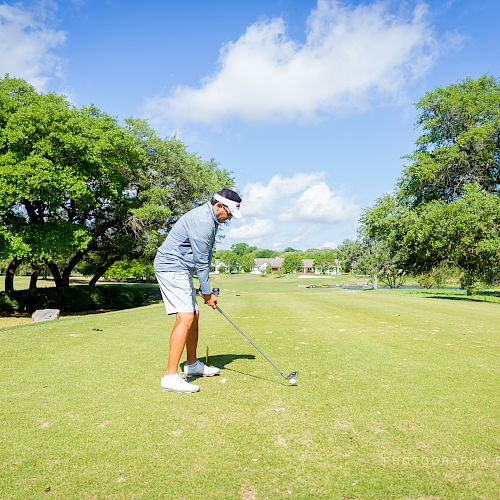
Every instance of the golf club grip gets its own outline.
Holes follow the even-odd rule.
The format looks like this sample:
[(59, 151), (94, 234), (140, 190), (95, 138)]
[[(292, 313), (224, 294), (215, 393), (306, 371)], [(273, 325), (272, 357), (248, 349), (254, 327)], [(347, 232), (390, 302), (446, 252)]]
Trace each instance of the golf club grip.
[(221, 308), (217, 305), (216, 308), (235, 328), (262, 356), (274, 367), (276, 371), (278, 371), (285, 379), (286, 377), (281, 371), (257, 346), (231, 319), (223, 312)]

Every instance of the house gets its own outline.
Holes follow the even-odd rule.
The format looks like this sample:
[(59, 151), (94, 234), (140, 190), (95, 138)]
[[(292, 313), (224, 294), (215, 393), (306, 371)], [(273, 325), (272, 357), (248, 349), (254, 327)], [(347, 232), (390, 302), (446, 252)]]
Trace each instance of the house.
[(236, 265), (231, 269), (230, 270), (227, 264), (226, 264), (222, 261), (216, 261), (214, 265), (214, 263), (212, 263), (210, 272), (213, 274), (226, 273), (237, 274), (241, 271), (241, 267), (237, 265)]
[(341, 273), (340, 266), (340, 262), (337, 258), (335, 262), (335, 267), (329, 266), (328, 266), (324, 268), (320, 266), (315, 266), (314, 270), (315, 274), (323, 274), (336, 275), (340, 275)]
[(283, 264), (284, 259), (280, 257), (275, 257), (273, 258), (255, 258), (254, 260), (255, 264), (251, 271), (252, 274), (261, 274), (265, 272), (269, 266), (273, 272), (277, 272), (281, 271)]
[(303, 273), (309, 273), (313, 272), (314, 268), (314, 260), (312, 259), (303, 259), (302, 262), (302, 267), (299, 268), (298, 272)]
[(225, 270), (225, 266), (223, 262), (221, 261), (217, 261), (214, 263), (212, 263), (210, 272), (214, 274), (218, 274), (223, 271)]

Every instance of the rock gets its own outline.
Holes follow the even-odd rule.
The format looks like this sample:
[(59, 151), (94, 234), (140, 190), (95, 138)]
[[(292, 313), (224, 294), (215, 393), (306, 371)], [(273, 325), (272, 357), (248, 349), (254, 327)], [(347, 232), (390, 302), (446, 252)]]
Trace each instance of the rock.
[(42, 310), (37, 310), (31, 315), (33, 322), (37, 322), (48, 321), (52, 320), (59, 319), (60, 314), (60, 310), (58, 309), (46, 309)]

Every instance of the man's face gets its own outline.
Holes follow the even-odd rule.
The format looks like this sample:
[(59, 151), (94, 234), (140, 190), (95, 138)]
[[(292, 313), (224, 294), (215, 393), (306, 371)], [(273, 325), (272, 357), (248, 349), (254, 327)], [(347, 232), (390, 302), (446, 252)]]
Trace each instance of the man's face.
[(213, 206), (215, 214), (219, 223), (222, 223), (232, 218), (232, 215), (229, 208), (221, 203), (219, 202), (214, 205)]

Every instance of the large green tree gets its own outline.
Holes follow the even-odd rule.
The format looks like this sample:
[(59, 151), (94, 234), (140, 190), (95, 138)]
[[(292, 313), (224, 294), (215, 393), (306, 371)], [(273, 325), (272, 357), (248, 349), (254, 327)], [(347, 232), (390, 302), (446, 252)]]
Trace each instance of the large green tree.
[(443, 264), (451, 264), (461, 271), (461, 286), (471, 293), (477, 281), (492, 283), (500, 278), (500, 198), (474, 184), (469, 186), (462, 196), (452, 203), (447, 203), (442, 200), (433, 201), (410, 211), (406, 219), (410, 225), (401, 232), (404, 236), (403, 242), (407, 249), (407, 267), (418, 272), (431, 272)]
[(362, 231), (368, 239), (380, 243), (393, 258), (397, 267), (415, 273), (428, 273), (446, 264), (460, 269), (462, 285), (470, 294), (478, 280), (493, 282), (500, 274), (500, 211), (499, 198), (500, 176), (500, 86), (498, 78), (483, 76), (429, 92), (416, 105), (421, 112), (417, 122), (423, 132), (417, 141), (416, 150), (409, 158), (411, 163), (404, 169), (402, 177), (393, 194), (382, 197), (361, 217)]
[(66, 98), (52, 94), (40, 94), (22, 80), (6, 77), (0, 80), (0, 225), (2, 253), (8, 253), (11, 259), (6, 279), (6, 289), (13, 289), (12, 279), (17, 267), (23, 260), (37, 266), (45, 264), (50, 268), (57, 286), (68, 286), (71, 273), (84, 257), (94, 273), (91, 285), (116, 261), (146, 256), (150, 258), (170, 227), (182, 213), (208, 198), (212, 192), (232, 183), (229, 173), (218, 168), (214, 161), (204, 162), (196, 155), (188, 152), (182, 142), (176, 139), (161, 139), (140, 120), (128, 120), (124, 128), (115, 119), (93, 107), (79, 109), (69, 104)]
[(112, 220), (122, 217), (128, 202), (127, 188), (141, 164), (142, 152), (133, 137), (117, 124), (116, 120), (93, 107), (78, 109), (68, 103), (64, 97), (51, 94), (40, 94), (22, 80), (6, 77), (0, 80), (0, 199), (2, 221), (7, 230), (20, 237), (27, 247), (22, 255), (12, 255), (13, 264), (23, 258), (33, 263), (45, 262), (49, 267), (58, 286), (69, 284), (69, 275), (94, 240), (107, 231)]
[(417, 123), (423, 132), (416, 142), (416, 151), (407, 157), (410, 163), (404, 170), (399, 185), (400, 193), (416, 206), (433, 200), (454, 201), (462, 195), (469, 184), (478, 184), (486, 191), (498, 195), (500, 186), (500, 80), (492, 76), (483, 76), (476, 79), (468, 78), (462, 82), (428, 92), (417, 102), (417, 108), (420, 112)]

